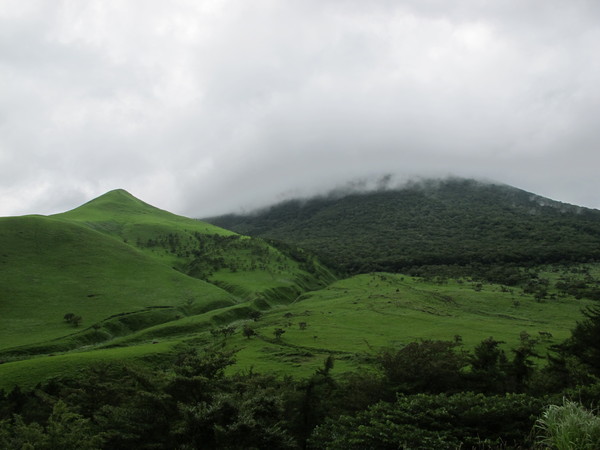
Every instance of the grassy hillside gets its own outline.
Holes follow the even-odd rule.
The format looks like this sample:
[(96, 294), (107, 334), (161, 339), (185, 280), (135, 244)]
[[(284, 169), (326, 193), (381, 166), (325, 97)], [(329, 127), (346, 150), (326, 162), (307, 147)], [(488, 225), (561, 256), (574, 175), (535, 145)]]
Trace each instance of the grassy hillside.
[[(469, 349), (488, 337), (505, 342), (506, 351), (517, 346), (523, 331), (539, 341), (538, 349), (544, 357), (548, 347), (567, 338), (576, 321), (582, 318), (581, 309), (595, 302), (568, 296), (558, 296), (552, 300), (537, 301), (534, 296), (517, 289), (511, 289), (495, 284), (480, 284), (461, 279), (436, 283), (397, 274), (377, 273), (360, 275), (338, 281), (324, 289), (306, 294), (288, 307), (272, 310), (257, 322), (248, 323), (258, 335), (247, 340), (240, 332), (230, 344), (241, 349), (238, 354), (239, 366), (288, 373), (292, 367), (300, 373), (308, 373), (320, 365), (327, 354), (334, 354), (339, 363), (338, 370), (361, 367), (368, 361), (368, 356), (386, 347), (400, 347), (418, 339), (452, 340), (459, 336), (464, 346)], [(278, 327), (286, 331), (277, 340), (274, 332)]]
[[(115, 190), (70, 212), (49, 217), (31, 216), (0, 219), (0, 262), (2, 273), (0, 281), (0, 359), (68, 350), (91, 344), (108, 341), (159, 324), (242, 302), (249, 302), (257, 308), (267, 308), (271, 305), (264, 298), (275, 298), (276, 302), (293, 300), (304, 290), (322, 285), (333, 276), (310, 255), (295, 260), (261, 240), (241, 236), (208, 224), (169, 213), (150, 206), (121, 190)], [(80, 324), (69, 323), (63, 319), (67, 313), (82, 317)]]
[[(538, 341), (537, 352), (544, 357), (549, 347), (567, 338), (576, 321), (582, 319), (581, 310), (594, 302), (561, 294), (551, 299), (540, 301), (518, 289), (508, 289), (502, 285), (476, 283), (463, 279), (434, 282), (397, 274), (376, 273), (360, 275), (338, 281), (323, 289), (306, 293), (290, 304), (273, 305), (260, 316), (252, 318), (253, 305), (238, 304), (147, 327), (86, 351), (33, 359), (0, 365), (0, 388), (9, 388), (16, 383), (31, 385), (48, 377), (65, 375), (65, 366), (73, 370), (85, 367), (91, 362), (127, 359), (142, 360), (152, 357), (164, 357), (183, 344), (200, 348), (222, 348), (236, 351), (237, 362), (229, 372), (252, 370), (301, 378), (311, 374), (322, 365), (327, 355), (335, 355), (335, 374), (358, 370), (373, 370), (372, 356), (385, 347), (398, 348), (418, 339), (449, 340), (460, 339), (464, 348), (469, 350), (488, 337), (504, 342), (503, 346), (509, 357), (511, 348), (517, 347), (523, 333)], [(248, 337), (244, 334), (244, 328), (251, 328), (255, 334)], [(284, 331), (278, 339), (274, 333), (278, 328)], [(541, 358), (536, 364), (546, 364)]]
[[(598, 403), (600, 363), (597, 346), (600, 317), (600, 262), (573, 263), (597, 257), (597, 213), (558, 204), (509, 188), (454, 181), (396, 192), (345, 195), (274, 209), (273, 229), (284, 230), (288, 243), (249, 237), (157, 209), (118, 189), (71, 211), (50, 217), (29, 216), (0, 219), (0, 447), (189, 448), (376, 448), (406, 446), (417, 448), (530, 448), (535, 419), (551, 399), (576, 398), (590, 406)], [(408, 268), (414, 276), (373, 271), (339, 279), (310, 252), (295, 246), (290, 238), (307, 239), (315, 248), (352, 272), (377, 267)]]
[(298, 251), (293, 259), (262, 240), (249, 238), (204, 222), (176, 215), (150, 206), (123, 190), (114, 190), (73, 210), (53, 217), (83, 225), (129, 244), (157, 260), (185, 274), (220, 285), (242, 299), (248, 299), (265, 290), (300, 285), (304, 289), (310, 287), (315, 288), (332, 280), (331, 274), (306, 252)]
[[(0, 351), (29, 344), (44, 342), (78, 333), (117, 314), (140, 312), (147, 313), (160, 307), (179, 307), (191, 302), (201, 310), (234, 303), (234, 298), (224, 290), (201, 280), (185, 276), (126, 244), (85, 227), (48, 217), (31, 216), (0, 219), (1, 271), (0, 290), (2, 294), (0, 305)], [(62, 320), (66, 313), (79, 314), (83, 319), (80, 327), (76, 328)]]
[(245, 234), (280, 240), (307, 248), (353, 273), (362, 273), (375, 270), (402, 271), (418, 266), (429, 265), (505, 264), (534, 264), (565, 261), (584, 261), (600, 259), (600, 211), (581, 208), (552, 201), (509, 186), (480, 183), (471, 180), (424, 181), (401, 189), (361, 193), (339, 194), (300, 201), (288, 201), (256, 213), (242, 216), (230, 215), (206, 220), (217, 225)]

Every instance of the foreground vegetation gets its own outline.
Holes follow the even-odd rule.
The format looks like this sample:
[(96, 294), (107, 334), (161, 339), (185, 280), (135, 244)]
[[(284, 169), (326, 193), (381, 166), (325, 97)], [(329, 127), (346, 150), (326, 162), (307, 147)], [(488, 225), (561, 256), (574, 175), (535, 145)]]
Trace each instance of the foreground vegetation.
[[(96, 364), (78, 374), (50, 380), (27, 392), (16, 387), (8, 393), (0, 392), (0, 444), (3, 448), (120, 449), (143, 448), (328, 448), (411, 448), (415, 449), (496, 448), (520, 448), (538, 445), (560, 448), (596, 448), (600, 442), (599, 418), (584, 408), (600, 400), (600, 349), (586, 347), (587, 343), (600, 337), (600, 308), (590, 308), (571, 336), (558, 347), (546, 367), (536, 368), (531, 359), (535, 352), (535, 342), (525, 336), (509, 354), (500, 349), (496, 340), (484, 340), (471, 351), (461, 350), (459, 342), (426, 340), (411, 343), (401, 348), (384, 350), (375, 355), (375, 371), (334, 377), (335, 359), (331, 354), (310, 377), (298, 381), (250, 371), (227, 375), (225, 370), (233, 361), (233, 355), (212, 346), (200, 352), (192, 348), (181, 348), (161, 370), (150, 371), (141, 365), (123, 364)], [(560, 400), (565, 396), (576, 397), (583, 405)]]

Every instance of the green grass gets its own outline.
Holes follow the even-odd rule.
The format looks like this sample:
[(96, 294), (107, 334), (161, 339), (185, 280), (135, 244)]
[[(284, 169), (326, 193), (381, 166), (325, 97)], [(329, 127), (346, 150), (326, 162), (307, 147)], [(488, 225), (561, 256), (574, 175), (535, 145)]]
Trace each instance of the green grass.
[(222, 289), (203, 281), (188, 277), (156, 261), (126, 244), (84, 227), (40, 216), (0, 219), (0, 238), (2, 278), (0, 282), (2, 297), (0, 304), (0, 350), (53, 339), (79, 331), (63, 321), (63, 316), (70, 312), (83, 316), (82, 328), (88, 327), (115, 314), (142, 310), (154, 306), (178, 306), (191, 299), (196, 302), (206, 304), (217, 301), (233, 303), (232, 297)]
[(554, 448), (560, 450), (594, 450), (600, 448), (600, 417), (588, 410), (579, 404), (565, 399), (562, 406), (554, 405), (550, 405), (537, 421), (534, 430), (537, 435), (539, 444), (544, 448)]
[[(479, 292), (472, 283), (454, 281), (443, 284), (428, 283), (406, 276), (380, 273), (357, 276), (336, 282), (326, 288), (304, 294), (287, 304), (275, 305), (256, 322), (249, 319), (250, 312), (256, 309), (252, 301), (217, 309), (144, 328), (107, 343), (122, 356), (137, 357), (137, 347), (142, 354), (156, 342), (163, 346), (185, 343), (202, 347), (224, 344), (225, 348), (237, 350), (237, 362), (229, 371), (251, 370), (301, 377), (307, 376), (322, 366), (327, 355), (333, 354), (336, 360), (334, 374), (360, 369), (370, 369), (368, 356), (385, 347), (403, 345), (418, 339), (452, 340), (456, 334), (462, 337), (465, 348), (470, 349), (489, 336), (505, 342), (504, 347), (507, 352), (518, 345), (521, 332), (526, 331), (533, 338), (540, 338), (539, 331), (552, 332), (552, 339), (538, 341), (538, 351), (543, 354), (548, 346), (559, 342), (569, 336), (570, 330), (581, 316), (580, 309), (592, 302), (565, 298), (539, 303), (532, 296), (504, 290), (498, 285), (486, 284)], [(4, 380), (7, 372), (9, 381), (17, 378), (16, 373), (29, 367), (23, 361), (0, 364), (0, 380)], [(100, 350), (96, 345), (88, 353), (78, 352), (62, 355), (70, 360), (85, 356), (85, 361), (93, 361)], [(232, 325), (236, 330), (233, 336), (226, 338), (211, 336), (210, 330)], [(244, 324), (253, 327), (258, 335), (247, 339), (241, 334)], [(55, 376), (50, 366), (43, 371), (30, 371), (32, 377), (37, 373)], [(286, 330), (279, 341), (273, 332), (277, 327)], [(44, 359), (30, 359), (32, 365)], [(301, 322), (306, 323), (306, 329), (300, 329)]]
[[(567, 298), (539, 303), (531, 296), (502, 291), (499, 285), (486, 285), (478, 292), (471, 283), (450, 282), (443, 285), (422, 282), (402, 275), (376, 274), (357, 276), (339, 281), (324, 289), (306, 294), (289, 306), (272, 310), (257, 323), (248, 322), (261, 337), (247, 340), (238, 354), (239, 366), (250, 367), (260, 361), (260, 367), (283, 373), (295, 370), (299, 363), (287, 364), (281, 353), (307, 352), (315, 354), (315, 358), (306, 358), (313, 367), (324, 353), (333, 352), (339, 360), (346, 361), (350, 367), (359, 367), (363, 356), (389, 346), (400, 346), (419, 339), (453, 340), (455, 335), (461, 335), (465, 347), (470, 349), (489, 336), (504, 342), (506, 351), (518, 345), (521, 332), (527, 332), (533, 339), (539, 339), (538, 348), (543, 355), (548, 347), (567, 338), (576, 321), (582, 317), (580, 309), (592, 302)], [(275, 341), (273, 332), (277, 327), (285, 330), (280, 342)], [(541, 339), (539, 331), (552, 333), (551, 339)], [(300, 329), (300, 322), (306, 323), (306, 329)]]
[(17, 385), (25, 389), (34, 387), (38, 382), (52, 378), (69, 377), (73, 376), (90, 365), (99, 362), (112, 362), (133, 361), (142, 362), (146, 358), (158, 355), (164, 355), (172, 350), (172, 342), (161, 342), (155, 344), (149, 343), (138, 345), (134, 347), (120, 347), (108, 349), (97, 349), (92, 351), (71, 353), (58, 355), (46, 355), (20, 361), (16, 361), (0, 365), (0, 389), (9, 390)]

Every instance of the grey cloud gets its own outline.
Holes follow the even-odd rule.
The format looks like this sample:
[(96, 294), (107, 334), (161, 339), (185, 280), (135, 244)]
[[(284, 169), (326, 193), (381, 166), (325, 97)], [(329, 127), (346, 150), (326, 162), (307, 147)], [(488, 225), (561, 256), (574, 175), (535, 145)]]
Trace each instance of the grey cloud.
[(202, 216), (262, 206), (287, 196), (312, 194), (346, 184), (350, 179), (393, 173), (399, 177), (457, 175), (490, 178), (569, 202), (600, 208), (594, 171), (600, 132), (595, 124), (600, 104), (600, 67), (596, 61), (600, 43), (600, 7), (593, 1), (480, 2), (475, 0), (439, 1), (261, 1), (249, 3), (237, 0), (181, 2), (92, 1), (88, 2), (31, 2), (29, 10), (16, 14), (19, 3), (10, 3), (0, 17), (0, 197), (0, 214), (54, 213), (113, 188), (123, 187), (152, 204), (187, 215)]

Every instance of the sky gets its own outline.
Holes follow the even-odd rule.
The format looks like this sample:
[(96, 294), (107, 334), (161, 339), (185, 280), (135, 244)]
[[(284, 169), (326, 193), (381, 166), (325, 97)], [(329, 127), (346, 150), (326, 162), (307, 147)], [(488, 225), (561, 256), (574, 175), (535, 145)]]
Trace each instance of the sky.
[(600, 2), (596, 0), (152, 0), (0, 0), (0, 215), (51, 214), (71, 209), (111, 189), (122, 188), (154, 206), (192, 217), (248, 211), (290, 198), (316, 195), (360, 179), (373, 179), (389, 173), (398, 183), (417, 177), (472, 177), (504, 183), (560, 201), (600, 209)]

